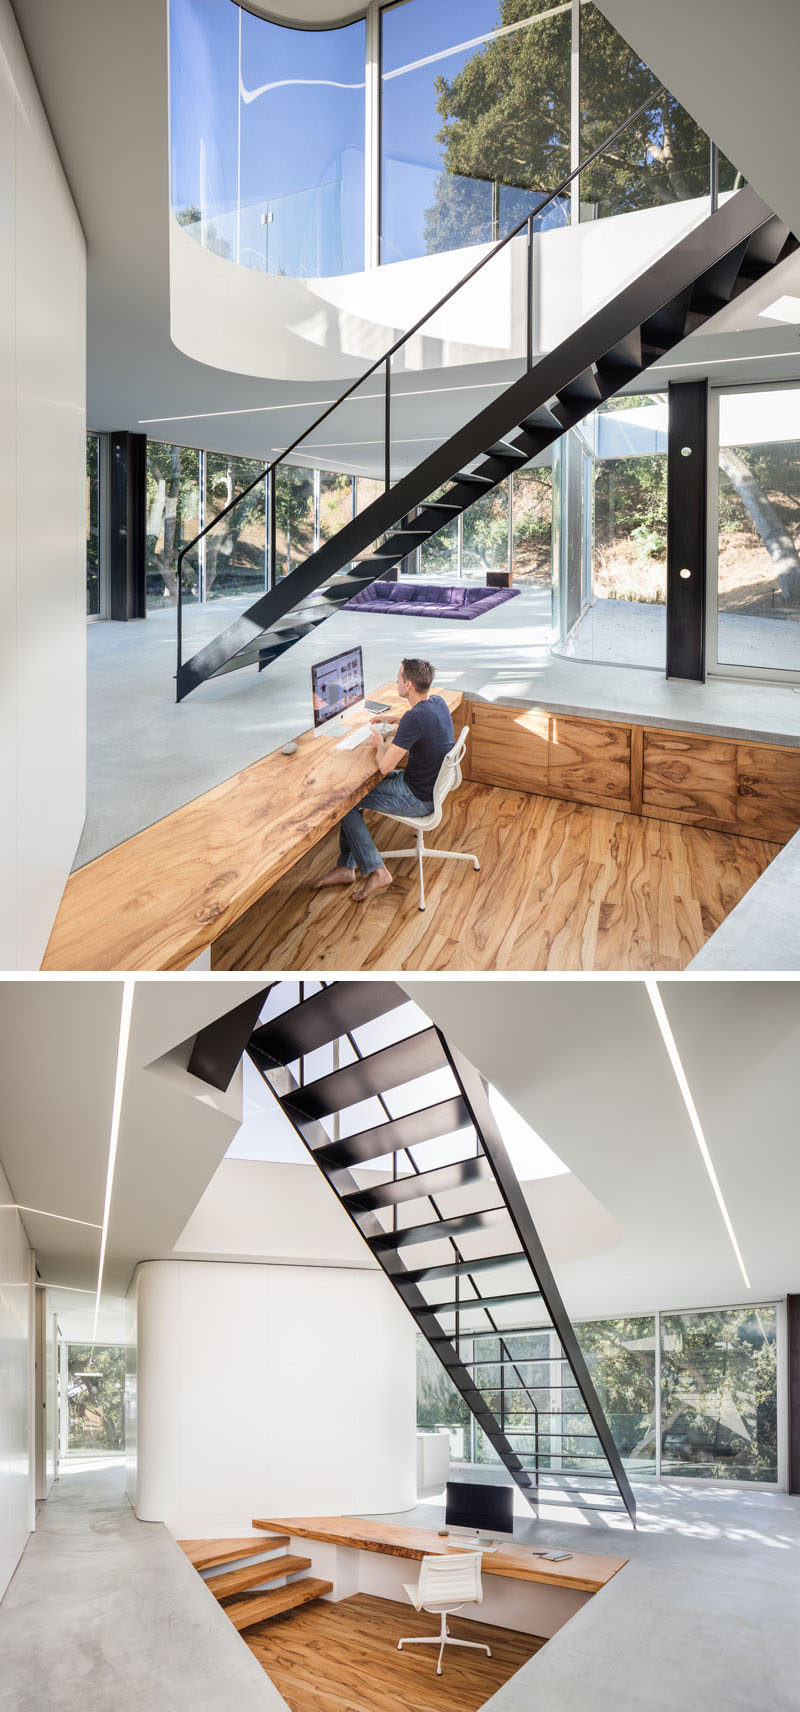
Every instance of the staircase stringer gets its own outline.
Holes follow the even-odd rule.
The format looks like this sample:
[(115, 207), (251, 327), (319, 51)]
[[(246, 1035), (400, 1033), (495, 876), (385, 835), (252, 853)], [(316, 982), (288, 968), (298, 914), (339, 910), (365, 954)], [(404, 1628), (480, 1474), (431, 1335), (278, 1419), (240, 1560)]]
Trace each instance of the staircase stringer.
[(512, 1223), (539, 1288), (553, 1327), (556, 1333), (631, 1521), (636, 1526), (636, 1502), (604, 1412), (537, 1231), (520, 1183), (509, 1158), (480, 1073), (437, 1027), (442, 1046), (508, 1210)]

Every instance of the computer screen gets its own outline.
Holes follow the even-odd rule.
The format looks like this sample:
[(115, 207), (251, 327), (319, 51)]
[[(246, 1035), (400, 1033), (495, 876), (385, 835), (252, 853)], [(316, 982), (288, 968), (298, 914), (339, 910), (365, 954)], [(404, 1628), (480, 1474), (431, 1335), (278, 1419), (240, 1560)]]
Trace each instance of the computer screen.
[(506, 1486), (449, 1481), (446, 1486), (446, 1525), (467, 1528), (477, 1531), (513, 1533), (513, 1488)]
[(312, 666), (312, 697), (315, 728), (319, 727), (341, 714), (364, 697), (364, 678), (362, 650), (360, 645), (339, 655)]

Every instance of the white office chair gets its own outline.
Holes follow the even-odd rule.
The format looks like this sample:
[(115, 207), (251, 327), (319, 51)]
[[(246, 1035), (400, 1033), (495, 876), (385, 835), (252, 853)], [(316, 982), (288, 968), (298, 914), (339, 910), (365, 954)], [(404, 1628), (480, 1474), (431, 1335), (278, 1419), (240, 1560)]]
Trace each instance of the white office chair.
[(447, 1626), (447, 1617), (462, 1608), (465, 1603), (482, 1602), (481, 1552), (459, 1552), (422, 1557), (417, 1586), (405, 1585), (405, 1591), (415, 1608), (440, 1615), (441, 1625), (439, 1635), (404, 1637), (398, 1641), (398, 1651), (407, 1644), (439, 1645), (437, 1674), (442, 1674), (442, 1660), (445, 1644), (482, 1650), (491, 1658), (489, 1645), (452, 1637)]
[(443, 759), (434, 787), (432, 813), (423, 817), (392, 815), (387, 816), (413, 829), (417, 835), (414, 849), (405, 849), (380, 851), (383, 861), (416, 856), (418, 861), (420, 889), (419, 910), (425, 910), (423, 868), (423, 856), (431, 856), (443, 859), (468, 860), (472, 862), (476, 871), (480, 869), (479, 859), (473, 854), (426, 848), (424, 842), (424, 833), (438, 827), (442, 818), (444, 801), (448, 794), (462, 783), (461, 762), (465, 752), (469, 728), (464, 726), (455, 744)]

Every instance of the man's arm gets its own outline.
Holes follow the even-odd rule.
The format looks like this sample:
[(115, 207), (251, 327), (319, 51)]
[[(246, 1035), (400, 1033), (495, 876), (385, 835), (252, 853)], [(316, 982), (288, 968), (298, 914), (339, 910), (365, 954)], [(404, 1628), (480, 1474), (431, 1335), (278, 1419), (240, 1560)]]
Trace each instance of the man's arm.
[(378, 768), (383, 776), (399, 767), (407, 755), (407, 750), (392, 741), (388, 738), (384, 738), (374, 731), (370, 740), (375, 749)]

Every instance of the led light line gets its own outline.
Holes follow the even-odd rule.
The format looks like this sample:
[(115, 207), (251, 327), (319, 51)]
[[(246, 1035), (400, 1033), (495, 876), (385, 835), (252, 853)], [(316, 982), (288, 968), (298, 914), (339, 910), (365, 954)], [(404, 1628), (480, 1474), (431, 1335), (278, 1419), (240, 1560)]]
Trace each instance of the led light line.
[(94, 1322), (92, 1342), (96, 1341), (108, 1234), (113, 1183), (121, 1117), (121, 1112), (131, 1021), (134, 981), (128, 977), (123, 984), (123, 989), (109, 1146), (108, 1164), (99, 1261)]
[(102, 1229), (101, 1225), (95, 1221), (89, 1221), (59, 1214), (19, 1203), (5, 1203), (0, 1205), (0, 1210), (13, 1210), (30, 1213), (37, 1216), (41, 1216), (95, 1229)]
[(699, 1118), (657, 983), (653, 977), (645, 977), (645, 983), (651, 1003), (700, 1151), (709, 1178), (745, 1284), (748, 1290), (752, 1288)]

